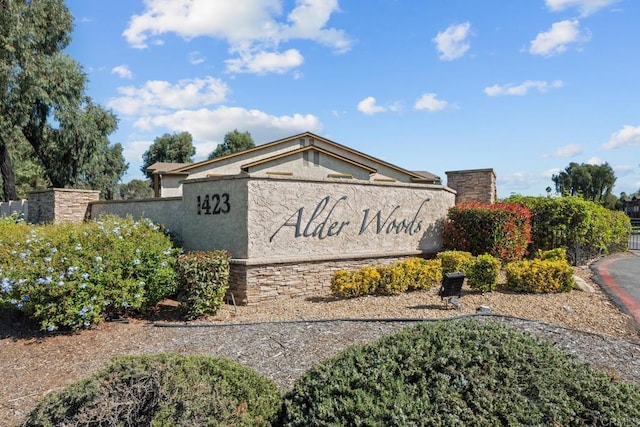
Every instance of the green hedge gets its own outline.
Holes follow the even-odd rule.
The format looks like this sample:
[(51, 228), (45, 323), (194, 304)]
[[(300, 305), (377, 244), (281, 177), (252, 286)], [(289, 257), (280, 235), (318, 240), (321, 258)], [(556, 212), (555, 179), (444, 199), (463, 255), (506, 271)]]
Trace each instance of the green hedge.
[(9, 219), (0, 220), (0, 308), (7, 310), (18, 310), (39, 323), (43, 330), (78, 330), (98, 323), (105, 317), (115, 317), (134, 311), (143, 312), (156, 305), (159, 300), (176, 292), (177, 278), (174, 268), (177, 252), (169, 238), (160, 228), (148, 220), (135, 221), (131, 219), (106, 216), (97, 221), (74, 225), (68, 224), (35, 226)]
[(520, 205), (508, 203), (499, 203), (488, 205), (472, 203), (458, 205), (449, 210), (443, 233), (443, 246), (445, 250), (453, 250), (469, 252), (475, 256), (487, 253), (498, 258), (503, 262), (507, 262), (520, 259), (526, 255), (531, 235), (530, 213), (528, 209)]
[(89, 378), (73, 384), (40, 400), (35, 409), (31, 411), (23, 425), (27, 427), (72, 425), (103, 426), (221, 426), (271, 426), (279, 411), (281, 395), (276, 385), (251, 369), (230, 360), (204, 356), (190, 356), (170, 354), (116, 357), (106, 368)]
[(468, 320), (419, 324), (366, 345), (353, 346), (334, 358), (321, 363), (307, 372), (285, 396), (280, 426), (291, 426), (548, 426), (591, 425), (624, 426), (640, 425), (640, 386), (613, 381), (608, 375), (576, 361), (573, 357), (555, 348), (552, 344), (540, 341), (519, 331), (492, 322), (482, 323)]
[(557, 198), (545, 197), (511, 196), (506, 202), (521, 205), (531, 210), (532, 224), (532, 237), (530, 253), (534, 254), (539, 250), (546, 250), (562, 247), (567, 250), (571, 262), (576, 264), (598, 254), (626, 250), (631, 230), (630, 218), (622, 212), (612, 211), (594, 202), (587, 201), (579, 197), (561, 197)]
[(210, 252), (200, 251), (190, 252), (179, 256), (178, 260), (177, 269), (180, 279), (180, 283), (178, 291), (178, 298), (182, 310), (188, 318), (192, 319), (208, 315), (215, 315), (223, 305), (225, 294), (229, 287), (229, 280), (230, 268), (229, 263), (231, 256), (227, 251), (219, 250)]

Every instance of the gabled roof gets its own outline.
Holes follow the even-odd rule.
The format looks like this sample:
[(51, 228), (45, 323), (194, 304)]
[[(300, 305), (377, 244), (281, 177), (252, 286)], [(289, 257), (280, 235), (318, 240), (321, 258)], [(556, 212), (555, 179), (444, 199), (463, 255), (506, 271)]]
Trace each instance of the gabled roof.
[(416, 181), (427, 181), (431, 182), (436, 181), (440, 181), (440, 177), (429, 172), (425, 171), (413, 171), (413, 173), (418, 175), (421, 177), (413, 179)]
[(316, 146), (308, 146), (283, 153), (267, 158), (246, 164), (242, 165), (241, 168), (244, 171), (256, 166), (295, 155), (310, 151), (316, 151), (328, 156), (339, 160), (365, 170), (372, 174), (377, 172), (377, 170), (373, 168), (336, 154)]
[(177, 169), (192, 165), (189, 163), (183, 163), (161, 162), (157, 162), (147, 167), (147, 171), (148, 171), (154, 174), (163, 174), (172, 172)]
[[(333, 146), (387, 167), (398, 172), (405, 174), (418, 181), (425, 181), (425, 175), (410, 171), (350, 148), (325, 138), (321, 137), (310, 132), (305, 132), (293, 136), (267, 143), (239, 152), (197, 163), (189, 164), (171, 171), (171, 173), (187, 172), (193, 169), (212, 164), (224, 160), (278, 145), (304, 137), (309, 137), (313, 139), (321, 141), (329, 145)], [(435, 180), (440, 180), (437, 176)]]

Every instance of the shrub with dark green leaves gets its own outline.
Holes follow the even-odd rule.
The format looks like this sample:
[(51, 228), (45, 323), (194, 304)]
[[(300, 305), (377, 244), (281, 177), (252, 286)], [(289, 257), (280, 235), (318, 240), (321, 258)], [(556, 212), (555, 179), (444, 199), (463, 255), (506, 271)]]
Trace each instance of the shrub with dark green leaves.
[(500, 260), (488, 254), (476, 256), (470, 264), (466, 271), (466, 277), (467, 283), (471, 289), (475, 289), (484, 292), (488, 292), (493, 291), (497, 287), (501, 265)]
[(178, 294), (181, 308), (188, 318), (192, 319), (215, 314), (220, 310), (224, 302), (224, 297), (229, 287), (230, 263), (231, 256), (227, 251), (219, 250), (217, 251), (195, 251), (180, 255), (178, 259), (177, 269), (180, 279)]
[(640, 386), (614, 381), (606, 374), (576, 361), (573, 357), (555, 348), (552, 344), (540, 341), (519, 331), (493, 322), (483, 323), (471, 320), (454, 320), (423, 324), (405, 329), (371, 344), (352, 346), (341, 354), (310, 369), (285, 396), (280, 426), (489, 426), (508, 425), (547, 426), (592, 425), (625, 426), (640, 425)]
[(71, 385), (59, 392), (50, 394), (43, 398), (29, 415), (24, 423), (24, 427), (72, 425), (111, 426), (233, 426), (270, 426), (278, 414), (281, 395), (276, 385), (256, 372), (231, 360), (204, 356), (190, 356), (170, 354), (137, 356), (121, 356), (116, 358), (104, 369), (89, 378)]
[(132, 311), (144, 311), (154, 306), (162, 298), (175, 292), (177, 282), (174, 268), (177, 253), (168, 236), (149, 220), (136, 221), (132, 219), (107, 216), (96, 221), (79, 224), (37, 225), (0, 220), (0, 308), (18, 310), (39, 323), (43, 330), (77, 330), (98, 323), (106, 316), (114, 317)]
[(548, 260), (534, 259), (517, 261), (507, 264), (506, 269), (506, 281), (505, 288), (511, 290), (520, 292), (537, 293), (566, 292), (571, 291), (575, 285), (575, 281), (573, 275), (573, 270), (566, 260)]
[(574, 264), (583, 261), (581, 254), (597, 254), (623, 250), (627, 249), (628, 241), (631, 231), (630, 218), (622, 212), (612, 211), (594, 202), (587, 201), (579, 197), (546, 197), (512, 196), (506, 202), (522, 205), (531, 211), (531, 221), (532, 233), (530, 253), (535, 254), (539, 250), (547, 250), (559, 247), (566, 248), (570, 259)]

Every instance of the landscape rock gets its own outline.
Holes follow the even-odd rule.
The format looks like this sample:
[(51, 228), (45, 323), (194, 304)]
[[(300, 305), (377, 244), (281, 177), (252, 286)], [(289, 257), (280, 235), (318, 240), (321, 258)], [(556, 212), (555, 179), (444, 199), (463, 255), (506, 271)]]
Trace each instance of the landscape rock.
[(595, 288), (584, 280), (584, 279), (574, 274), (575, 288), (576, 289), (586, 292), (592, 293), (596, 292)]

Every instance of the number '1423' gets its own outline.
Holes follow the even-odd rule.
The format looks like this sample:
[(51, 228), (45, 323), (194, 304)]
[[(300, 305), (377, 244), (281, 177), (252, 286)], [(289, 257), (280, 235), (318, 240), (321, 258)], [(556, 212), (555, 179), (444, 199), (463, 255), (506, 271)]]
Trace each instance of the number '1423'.
[(225, 214), (230, 212), (229, 193), (223, 193), (221, 194), (216, 194), (200, 196), (199, 194), (197, 197), (197, 214), (200, 215), (204, 214), (208, 215)]

